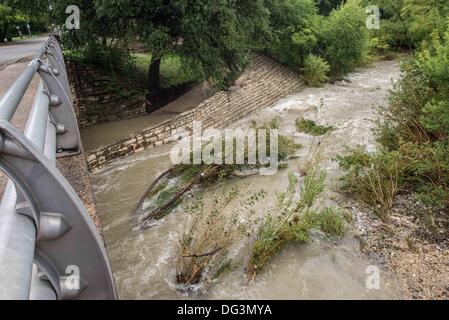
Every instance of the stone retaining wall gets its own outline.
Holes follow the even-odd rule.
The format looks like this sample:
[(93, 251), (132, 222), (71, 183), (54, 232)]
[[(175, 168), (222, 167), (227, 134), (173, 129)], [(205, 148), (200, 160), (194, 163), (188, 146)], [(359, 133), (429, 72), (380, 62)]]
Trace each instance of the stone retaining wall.
[(201, 121), (203, 129), (212, 127), (217, 128), (223, 128), (230, 124), (255, 111), (270, 106), (283, 97), (301, 89), (302, 85), (297, 74), (264, 56), (257, 56), (251, 64), (228, 91), (221, 91), (191, 110), (181, 114), (157, 126), (145, 129), (115, 143), (86, 153), (89, 169), (93, 170), (103, 167), (115, 160), (143, 150), (150, 147), (162, 145), (173, 141), (172, 135), (176, 134), (176, 129), (183, 128), (190, 131), (194, 121)]
[(118, 86), (115, 82), (105, 75), (96, 67), (77, 63), (75, 61), (67, 60), (66, 65), (71, 86), (74, 105), (78, 120), (79, 127), (84, 128), (96, 124), (122, 119), (132, 118), (146, 113), (148, 103), (144, 95), (132, 97), (120, 95), (111, 88)]

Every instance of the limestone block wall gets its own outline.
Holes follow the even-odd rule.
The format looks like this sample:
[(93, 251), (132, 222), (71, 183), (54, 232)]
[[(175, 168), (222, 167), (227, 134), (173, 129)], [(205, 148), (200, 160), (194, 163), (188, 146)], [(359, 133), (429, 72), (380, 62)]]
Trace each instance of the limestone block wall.
[(219, 92), (193, 109), (177, 116), (172, 119), (154, 127), (147, 128), (112, 144), (87, 153), (87, 160), (90, 171), (100, 168), (115, 160), (152, 147), (172, 142), (177, 128), (191, 130), (193, 121), (201, 121), (203, 129), (212, 127), (220, 129), (256, 111), (270, 106), (286, 95), (299, 91), (302, 85), (297, 74), (264, 56), (256, 56), (250, 65), (229, 90)]
[(115, 85), (112, 80), (106, 76), (96, 67), (77, 63), (67, 59), (66, 64), (74, 102), (74, 106), (78, 119), (79, 128), (87, 127), (95, 124), (135, 117), (146, 113), (147, 105), (147, 101), (144, 95), (129, 97), (121, 96), (110, 88)]

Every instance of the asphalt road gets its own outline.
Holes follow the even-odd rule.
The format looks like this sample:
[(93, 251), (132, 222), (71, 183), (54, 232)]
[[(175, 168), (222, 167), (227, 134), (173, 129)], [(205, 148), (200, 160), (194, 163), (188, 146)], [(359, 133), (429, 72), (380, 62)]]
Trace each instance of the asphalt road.
[(45, 35), (34, 38), (10, 43), (0, 44), (0, 69), (6, 65), (28, 57), (33, 57), (38, 51), (42, 45), (44, 41), (49, 37)]

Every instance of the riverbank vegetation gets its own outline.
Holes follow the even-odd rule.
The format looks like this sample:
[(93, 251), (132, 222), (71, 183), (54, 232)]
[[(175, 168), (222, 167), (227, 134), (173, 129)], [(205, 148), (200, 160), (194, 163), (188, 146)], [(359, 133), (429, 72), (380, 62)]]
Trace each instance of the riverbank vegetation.
[(328, 75), (330, 71), (330, 67), (328, 63), (323, 59), (317, 56), (310, 54), (306, 59), (304, 64), (303, 73), (303, 79), (306, 85), (311, 86), (315, 86), (315, 87), (319, 86), (324, 83), (329, 79)]
[[(297, 176), (293, 175), (289, 175), (289, 185), (286, 191), (278, 194), (276, 203), (274, 207), (264, 214), (264, 217), (255, 232), (255, 239), (250, 248), (250, 257), (246, 271), (249, 279), (254, 279), (257, 274), (262, 271), (264, 267), (275, 254), (288, 242), (293, 241), (308, 242), (311, 229), (318, 229), (331, 236), (342, 236), (345, 231), (345, 224), (342, 212), (333, 207), (321, 208), (316, 207), (316, 202), (319, 196), (324, 192), (325, 188), (324, 182), (325, 178), (325, 174), (318, 171), (316, 164), (308, 169), (304, 170), (304, 175), (300, 182)], [(300, 190), (298, 196), (298, 185)]]
[[(252, 194), (243, 200), (238, 200), (239, 192), (238, 188), (233, 188), (226, 195), (214, 198), (211, 204), (206, 205), (201, 196), (187, 205), (185, 210), (189, 217), (185, 221), (184, 231), (179, 243), (179, 248), (177, 257), (176, 276), (177, 283), (187, 286), (187, 290), (198, 284), (204, 283), (223, 275), (237, 263), (228, 255), (232, 246), (247, 238), (253, 223), (257, 220), (255, 206), (266, 194), (263, 190)], [(235, 205), (234, 209), (229, 208)]]
[(343, 211), (334, 207), (321, 207), (317, 201), (325, 190), (325, 173), (319, 171), (315, 160), (308, 165), (300, 174), (290, 174), (287, 189), (278, 193), (274, 204), (259, 204), (266, 199), (266, 192), (262, 190), (253, 193), (242, 200), (239, 190), (235, 187), (224, 195), (213, 198), (210, 203), (205, 203), (201, 196), (187, 204), (185, 210), (188, 214), (185, 224), (183, 234), (179, 242), (179, 248), (177, 256), (177, 269), (176, 282), (185, 286), (184, 290), (195, 290), (196, 286), (206, 286), (208, 282), (219, 277), (239, 266), (241, 258), (231, 254), (233, 247), (244, 241), (248, 248), (249, 258), (244, 258), (246, 266), (245, 271), (250, 282), (266, 266), (274, 255), (287, 243), (292, 241), (309, 242), (311, 230), (319, 230), (329, 237), (339, 237), (343, 236), (347, 228)]
[[(414, 56), (402, 64), (403, 77), (396, 85), (390, 96), (389, 105), (382, 110), (381, 117), (376, 130), (379, 150), (375, 152), (367, 152), (361, 147), (339, 158), (340, 163), (347, 173), (343, 180), (343, 189), (354, 194), (376, 212), (380, 218), (387, 220), (395, 198), (398, 194), (412, 192), (417, 200), (432, 208), (432, 212), (447, 220), (449, 204), (449, 119), (448, 115), (449, 105), (449, 33), (448, 22), (440, 17), (447, 16), (449, 5), (444, 1), (437, 2), (436, 6), (422, 2), (416, 3), (416, 8), (408, 1), (403, 1), (402, 11), (410, 21), (407, 25), (407, 29), (397, 41), (407, 41), (418, 48)], [(424, 21), (424, 12), (436, 19)], [(415, 29), (418, 24), (423, 24), (423, 28), (418, 35)], [(418, 6), (423, 12), (412, 14)], [(446, 32), (442, 27), (446, 23)]]
[[(423, 1), (402, 0), (394, 2), (385, 0), (261, 0), (241, 2), (215, 2), (198, 0), (188, 5), (182, 1), (148, 4), (146, 0), (135, 1), (131, 4), (126, 0), (112, 1), (48, 0), (39, 2), (40, 7), (47, 4), (52, 10), (35, 10), (46, 13), (50, 22), (61, 27), (65, 48), (84, 58), (80, 60), (93, 62), (108, 71), (129, 74), (138, 73), (133, 82), (141, 81), (141, 87), (154, 94), (161, 88), (208, 81), (219, 89), (230, 86), (247, 65), (254, 53), (263, 53), (303, 75), (306, 82), (311, 85), (317, 85), (327, 80), (340, 78), (357, 67), (375, 59), (392, 58), (394, 50), (418, 48), (434, 29), (440, 37), (444, 34), (445, 18), (448, 12), (444, 1), (438, 0), (433, 7)], [(67, 17), (65, 10), (68, 5), (77, 5), (82, 13), (82, 27), (78, 30), (66, 30), (63, 26)], [(381, 28), (370, 30), (365, 26), (368, 16), (365, 8), (370, 5), (379, 5), (381, 15)], [(24, 12), (29, 12), (33, 7), (23, 2)]]

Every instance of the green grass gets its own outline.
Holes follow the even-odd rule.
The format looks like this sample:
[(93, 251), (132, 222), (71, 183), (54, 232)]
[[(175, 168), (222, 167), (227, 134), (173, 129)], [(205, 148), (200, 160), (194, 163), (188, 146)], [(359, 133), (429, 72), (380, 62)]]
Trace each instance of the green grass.
[[(180, 57), (176, 55), (171, 55), (166, 57), (162, 60), (160, 68), (161, 80), (161, 86), (165, 88), (172, 86), (176, 86), (184, 84), (191, 82), (197, 82), (198, 78), (193, 74), (183, 69), (182, 63)], [(151, 60), (151, 53), (136, 53), (131, 55), (135, 62), (137, 68), (140, 72), (144, 73), (148, 72), (149, 65)]]
[(296, 121), (296, 127), (299, 132), (301, 132), (315, 136), (320, 136), (325, 134), (334, 128), (331, 126), (327, 127), (318, 125), (313, 121), (302, 118)]
[(333, 236), (342, 237), (345, 233), (345, 220), (344, 213), (340, 210), (334, 207), (327, 207), (318, 213), (315, 218), (316, 220), (316, 224), (320, 230), (329, 235)]

